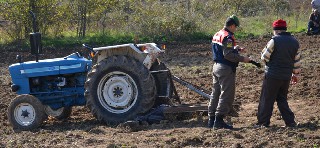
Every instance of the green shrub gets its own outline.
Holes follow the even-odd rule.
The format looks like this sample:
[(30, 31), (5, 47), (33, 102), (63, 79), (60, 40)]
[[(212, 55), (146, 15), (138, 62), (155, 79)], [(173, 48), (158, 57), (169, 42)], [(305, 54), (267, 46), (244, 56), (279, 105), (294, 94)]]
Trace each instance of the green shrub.
[[(28, 35), (31, 30), (31, 22), (28, 10), (34, 9), (37, 15), (39, 28), (44, 38), (43, 42), (44, 46), (78, 46), (84, 43), (88, 43), (101, 46), (126, 43), (131, 42), (154, 42), (189, 41), (209, 40), (212, 35), (223, 27), (225, 21), (228, 16), (235, 14), (240, 18), (241, 26), (236, 34), (238, 38), (242, 38), (266, 34), (272, 31), (271, 24), (276, 19), (282, 18), (287, 20), (289, 31), (294, 32), (303, 32), (305, 30), (310, 12), (310, 2), (293, 2), (293, 0), (272, 0), (268, 1), (254, 0), (245, 0), (237, 1), (231, 0), (217, 1), (206, 0), (202, 1), (194, 0), (133, 0), (125, 1), (111, 0), (107, 1), (103, 0), (60, 1), (61, 0), (37, 0), (32, 9), (30, 1), (20, 0), (8, 0), (6, 1), (0, 1), (4, 7), (0, 7), (0, 44), (16, 43), (25, 44), (28, 42)], [(5, 25), (1, 25), (1, 20), (5, 20)], [(77, 10), (81, 8), (81, 13)]]

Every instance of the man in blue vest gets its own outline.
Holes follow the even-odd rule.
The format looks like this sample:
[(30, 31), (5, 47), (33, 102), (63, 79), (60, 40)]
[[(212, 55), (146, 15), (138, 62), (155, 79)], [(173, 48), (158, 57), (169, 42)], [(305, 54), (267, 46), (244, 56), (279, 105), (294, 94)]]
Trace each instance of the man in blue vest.
[(295, 127), (296, 125), (294, 113), (290, 109), (287, 101), (287, 97), (290, 80), (292, 84), (296, 84), (298, 80), (297, 78), (301, 71), (299, 44), (297, 40), (288, 32), (286, 32), (287, 28), (287, 23), (283, 20), (275, 20), (273, 24), (274, 35), (262, 52), (261, 59), (266, 63), (265, 70), (265, 76), (263, 82), (258, 110), (257, 116), (258, 122), (254, 127), (268, 127), (270, 124), (270, 120), (272, 113), (275, 100), (283, 120), (284, 120), (287, 127)]
[(212, 43), (213, 61), (214, 59), (213, 72), (213, 87), (211, 97), (208, 108), (208, 114), (209, 118), (208, 123), (208, 127), (210, 128), (214, 127), (216, 129), (223, 128), (228, 129), (232, 129), (233, 127), (225, 123), (223, 119), (231, 110), (235, 95), (235, 84), (236, 68), (239, 62), (243, 62), (247, 63), (250, 62), (250, 57), (245, 57), (240, 55), (239, 52), (245, 52), (245, 48), (240, 48), (236, 43), (234, 35), (234, 32), (236, 32), (238, 26), (240, 25), (239, 20), (234, 14), (226, 20), (224, 28), (218, 32), (213, 36)]

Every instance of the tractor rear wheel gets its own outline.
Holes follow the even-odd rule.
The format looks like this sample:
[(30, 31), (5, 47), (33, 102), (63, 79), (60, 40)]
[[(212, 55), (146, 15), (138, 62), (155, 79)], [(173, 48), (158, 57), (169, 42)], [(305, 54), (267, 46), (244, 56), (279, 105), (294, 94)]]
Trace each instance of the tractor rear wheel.
[(154, 104), (156, 91), (154, 80), (148, 69), (140, 62), (132, 58), (124, 56), (112, 56), (100, 62), (94, 66), (88, 74), (87, 80), (85, 84), (85, 96), (87, 100), (87, 105), (93, 114), (97, 119), (110, 125), (116, 125), (122, 122), (134, 119), (139, 114), (149, 111)]
[(11, 102), (8, 108), (8, 118), (10, 123), (13, 127), (14, 130), (31, 130), (35, 129), (41, 125), (46, 118), (47, 117), (44, 111), (44, 107), (40, 101), (35, 97), (31, 95), (19, 95)]

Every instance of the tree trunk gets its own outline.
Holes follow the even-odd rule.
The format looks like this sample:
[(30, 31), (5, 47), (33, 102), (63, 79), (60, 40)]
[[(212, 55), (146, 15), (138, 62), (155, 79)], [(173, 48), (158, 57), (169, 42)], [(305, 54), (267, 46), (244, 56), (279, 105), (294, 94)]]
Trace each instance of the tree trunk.
[(81, 3), (78, 4), (78, 14), (79, 12), (78, 17), (79, 15), (78, 24), (78, 37), (85, 37), (86, 32), (87, 16), (86, 17), (87, 11), (87, 2), (86, 0), (82, 0)]

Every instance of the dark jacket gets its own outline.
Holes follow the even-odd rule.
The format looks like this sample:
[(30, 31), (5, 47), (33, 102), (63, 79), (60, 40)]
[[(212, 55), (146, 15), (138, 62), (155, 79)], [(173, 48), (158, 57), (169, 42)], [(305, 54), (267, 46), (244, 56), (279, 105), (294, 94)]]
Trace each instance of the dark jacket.
[(309, 20), (317, 23), (318, 25), (320, 22), (320, 14), (316, 14), (312, 13), (309, 18)]
[(298, 42), (290, 33), (286, 32), (283, 32), (271, 38), (274, 40), (274, 46), (270, 59), (266, 64), (266, 75), (276, 79), (285, 80), (290, 80), (294, 66), (295, 62), (298, 62), (295, 60), (299, 47), (300, 47)]
[(234, 36), (234, 34), (227, 29), (225, 28), (221, 30), (214, 35), (212, 40), (212, 44), (213, 60), (217, 63), (219, 63), (224, 64), (229, 66), (235, 71), (237, 66), (240, 61), (243, 61), (243, 57), (239, 55), (238, 51), (234, 49), (234, 46), (236, 46), (236, 42)]

